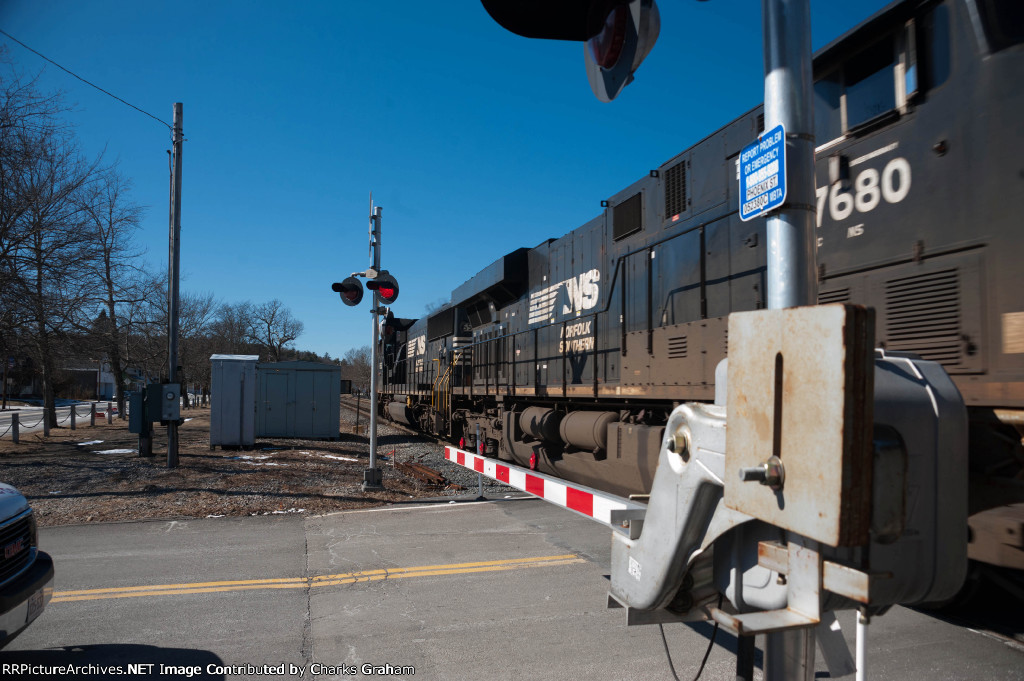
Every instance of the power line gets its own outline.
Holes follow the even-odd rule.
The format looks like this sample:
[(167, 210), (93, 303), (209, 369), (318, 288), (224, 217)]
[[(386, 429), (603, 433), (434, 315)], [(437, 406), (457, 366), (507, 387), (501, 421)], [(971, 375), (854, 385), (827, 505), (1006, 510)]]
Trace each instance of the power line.
[(0, 33), (16, 43), (79, 80), (120, 102), (153, 119), (159, 122), (170, 129), (173, 127), (170, 124), (132, 104), (78, 75), (45, 56), (4, 31), (0, 28)]

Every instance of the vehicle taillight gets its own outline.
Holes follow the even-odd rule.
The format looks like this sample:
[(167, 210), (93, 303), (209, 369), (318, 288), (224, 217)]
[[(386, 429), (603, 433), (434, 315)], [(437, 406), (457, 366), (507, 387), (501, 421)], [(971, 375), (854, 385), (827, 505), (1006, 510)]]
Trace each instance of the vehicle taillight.
[(529, 461), (529, 470), (536, 470), (537, 462), (537, 458), (535, 453), (531, 453)]

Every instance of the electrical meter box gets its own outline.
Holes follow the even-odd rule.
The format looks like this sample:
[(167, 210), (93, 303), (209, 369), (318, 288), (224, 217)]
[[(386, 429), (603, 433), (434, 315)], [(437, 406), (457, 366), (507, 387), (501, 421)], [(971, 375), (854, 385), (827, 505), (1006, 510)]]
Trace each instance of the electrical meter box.
[(147, 421), (155, 422), (175, 421), (180, 419), (180, 384), (151, 384), (146, 387), (146, 403), (145, 408)]

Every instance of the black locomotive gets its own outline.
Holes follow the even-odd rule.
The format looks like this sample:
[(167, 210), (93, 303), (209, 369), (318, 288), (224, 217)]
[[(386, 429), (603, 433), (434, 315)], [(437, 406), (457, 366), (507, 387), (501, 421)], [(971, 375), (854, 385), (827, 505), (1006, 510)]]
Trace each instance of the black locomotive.
[[(463, 447), (622, 495), (646, 493), (651, 485), (666, 417), (677, 404), (714, 398), (716, 365), (728, 354), (727, 314), (765, 306), (766, 252), (765, 219), (742, 222), (738, 215), (738, 155), (764, 128), (760, 107), (741, 116), (606, 200), (604, 213), (562, 237), (504, 255), (453, 292), (450, 304), (422, 320), (388, 319), (382, 343), (381, 405), (392, 419), (462, 442)], [(1024, 5), (1014, 0), (947, 0), (896, 2), (821, 50), (814, 59), (819, 302), (855, 302), (876, 308), (878, 344), (890, 350), (907, 350), (941, 363), (956, 382), (971, 412), (972, 559), (1024, 569), (1021, 531), (1024, 499), (1020, 426), (1024, 426), (1024, 288), (1018, 260), (1024, 231), (1024, 45)]]

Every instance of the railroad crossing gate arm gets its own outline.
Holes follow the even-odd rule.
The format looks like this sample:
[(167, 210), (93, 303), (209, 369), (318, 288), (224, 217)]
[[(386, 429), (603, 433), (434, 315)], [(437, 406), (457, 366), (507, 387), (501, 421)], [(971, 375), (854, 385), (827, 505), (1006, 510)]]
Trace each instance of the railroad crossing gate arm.
[(647, 506), (641, 503), (540, 473), (484, 457), (465, 450), (447, 446), (445, 450), (445, 459), (493, 479), (594, 520), (625, 536), (639, 536)]

